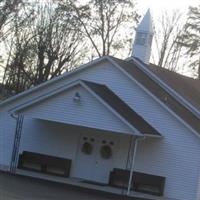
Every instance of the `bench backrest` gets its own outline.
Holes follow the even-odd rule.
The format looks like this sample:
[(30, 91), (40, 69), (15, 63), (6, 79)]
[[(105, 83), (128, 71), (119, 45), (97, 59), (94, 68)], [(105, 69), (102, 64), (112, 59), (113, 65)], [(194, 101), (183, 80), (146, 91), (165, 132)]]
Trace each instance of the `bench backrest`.
[(40, 164), (44, 164), (55, 165), (56, 163), (56, 166), (64, 166), (62, 165), (67, 166), (71, 164), (71, 160), (69, 159), (59, 157), (51, 156), (43, 154), (30, 152), (26, 151), (23, 151), (22, 155), (23, 159), (23, 160), (32, 162)]

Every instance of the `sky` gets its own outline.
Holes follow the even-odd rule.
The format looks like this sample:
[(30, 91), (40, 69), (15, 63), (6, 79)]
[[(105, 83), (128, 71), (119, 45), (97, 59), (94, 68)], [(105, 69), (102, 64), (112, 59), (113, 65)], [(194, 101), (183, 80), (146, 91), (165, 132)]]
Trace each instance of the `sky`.
[[(140, 17), (144, 16), (144, 15), (149, 8), (150, 8), (151, 13), (153, 20), (155, 28), (158, 27), (158, 22), (160, 17), (164, 11), (167, 11), (169, 13), (174, 11), (172, 10), (179, 10), (185, 13), (184, 15), (186, 19), (186, 17), (187, 11), (189, 6), (196, 6), (200, 4), (200, 0), (134, 0), (132, 1), (137, 2), (137, 6), (136, 6), (138, 13), (142, 16)], [(48, 1), (50, 0), (38, 0), (42, 2)], [(87, 0), (79, 0), (82, 1), (89, 1)], [(32, 1), (34, 0), (30, 0)]]
[(145, 13), (149, 7), (152, 13), (153, 17), (157, 17), (164, 11), (162, 10), (166, 10), (170, 12), (175, 9), (179, 9), (182, 11), (188, 12), (187, 11), (188, 6), (197, 6), (200, 2), (199, 0), (137, 0), (137, 4), (138, 10), (139, 11), (141, 15)]

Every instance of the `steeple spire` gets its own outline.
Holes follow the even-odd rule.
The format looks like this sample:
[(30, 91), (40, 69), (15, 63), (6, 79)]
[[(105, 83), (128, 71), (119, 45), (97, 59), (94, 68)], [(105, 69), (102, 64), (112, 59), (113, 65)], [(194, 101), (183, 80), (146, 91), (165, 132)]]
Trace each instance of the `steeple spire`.
[(150, 12), (149, 8), (142, 20), (138, 26), (136, 30), (135, 40), (134, 41), (132, 51), (132, 57), (136, 57), (142, 60), (143, 62), (148, 64), (149, 62), (150, 57), (151, 53), (151, 49), (153, 34), (152, 20)]

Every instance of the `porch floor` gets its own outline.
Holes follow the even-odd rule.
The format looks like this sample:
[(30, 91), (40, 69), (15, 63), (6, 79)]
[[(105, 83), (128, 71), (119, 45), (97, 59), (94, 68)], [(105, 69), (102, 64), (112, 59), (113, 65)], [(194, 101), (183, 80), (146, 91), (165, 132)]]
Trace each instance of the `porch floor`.
[[(34, 178), (49, 181), (47, 182), (52, 182), (64, 184), (71, 186), (80, 187), (78, 188), (86, 189), (92, 191), (97, 191), (102, 192), (106, 194), (114, 195), (127, 196), (126, 194), (127, 190), (125, 189), (117, 188), (106, 185), (100, 185), (89, 183), (87, 183), (81, 179), (75, 178), (68, 178), (56, 176), (49, 175), (36, 172), (29, 171), (18, 169), (16, 173), (17, 174), (23, 176), (31, 177)], [(152, 195), (142, 193), (138, 192), (131, 191), (129, 197), (133, 197), (131, 199), (151, 200), (176, 200), (163, 197), (159, 197)]]

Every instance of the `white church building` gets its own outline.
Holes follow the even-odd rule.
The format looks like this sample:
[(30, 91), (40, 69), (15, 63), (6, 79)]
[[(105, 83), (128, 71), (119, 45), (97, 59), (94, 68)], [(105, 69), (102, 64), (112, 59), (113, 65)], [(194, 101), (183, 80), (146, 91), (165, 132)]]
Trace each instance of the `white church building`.
[(35, 174), (35, 176), (41, 178), (46, 177), (58, 180), (72, 180), (84, 187), (90, 185), (96, 189), (110, 191), (129, 196), (144, 194), (147, 199), (200, 200), (200, 81), (177, 74), (149, 63), (153, 33), (150, 14), (148, 11), (138, 27), (131, 57), (125, 60), (107, 56), (97, 59), (69, 72), (6, 100), (0, 104), (0, 169), (9, 173)]

